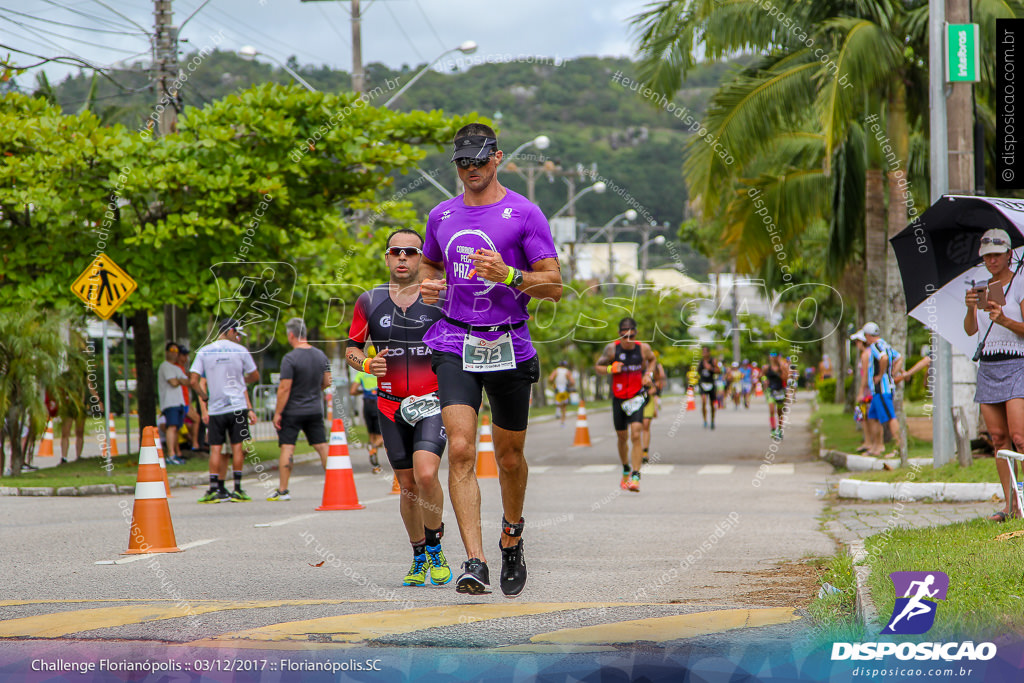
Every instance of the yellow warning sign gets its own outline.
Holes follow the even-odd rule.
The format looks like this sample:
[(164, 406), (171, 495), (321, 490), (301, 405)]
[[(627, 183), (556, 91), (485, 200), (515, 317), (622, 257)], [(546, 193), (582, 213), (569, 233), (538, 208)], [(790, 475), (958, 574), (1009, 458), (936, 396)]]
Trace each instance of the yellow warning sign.
[(73, 293), (81, 299), (89, 309), (105, 320), (111, 316), (137, 287), (136, 282), (105, 254), (100, 254), (74, 282), (71, 287)]

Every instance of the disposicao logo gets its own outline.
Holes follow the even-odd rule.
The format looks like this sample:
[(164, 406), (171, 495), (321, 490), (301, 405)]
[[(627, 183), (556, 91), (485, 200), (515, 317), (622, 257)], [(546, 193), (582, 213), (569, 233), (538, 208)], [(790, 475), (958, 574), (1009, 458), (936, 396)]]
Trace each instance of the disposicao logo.
[(911, 635), (925, 634), (933, 626), (937, 609), (936, 600), (945, 600), (949, 584), (949, 578), (945, 573), (937, 571), (929, 572), (894, 572), (890, 574), (897, 596), (891, 618), (886, 628), (880, 632), (884, 635), (894, 634)]
[[(890, 575), (897, 596), (891, 617), (880, 635), (920, 635), (930, 630), (934, 624), (938, 600), (945, 600), (949, 585), (949, 578), (945, 573), (937, 571), (920, 572), (894, 572)], [(905, 642), (901, 643), (889, 642), (833, 643), (831, 660), (878, 660), (888, 656), (894, 656), (900, 660), (986, 661), (995, 657), (997, 650), (995, 643), (986, 642), (977, 644), (968, 641), (964, 642)]]

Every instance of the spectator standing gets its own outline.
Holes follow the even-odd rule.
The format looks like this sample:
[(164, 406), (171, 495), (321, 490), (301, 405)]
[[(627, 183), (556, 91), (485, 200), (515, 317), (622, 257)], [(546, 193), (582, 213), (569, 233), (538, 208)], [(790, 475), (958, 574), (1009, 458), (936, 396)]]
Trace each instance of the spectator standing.
[(317, 452), (325, 469), (328, 453), (328, 448), (323, 411), (324, 401), (323, 390), (332, 384), (328, 358), (324, 353), (308, 343), (306, 326), (302, 318), (292, 318), (286, 322), (287, 341), (293, 349), (282, 358), (273, 424), (278, 433), (279, 457), (279, 486), (267, 500), (272, 501), (290, 501), (289, 481), (294, 463), (294, 451), (299, 432), (304, 432), (308, 444)]

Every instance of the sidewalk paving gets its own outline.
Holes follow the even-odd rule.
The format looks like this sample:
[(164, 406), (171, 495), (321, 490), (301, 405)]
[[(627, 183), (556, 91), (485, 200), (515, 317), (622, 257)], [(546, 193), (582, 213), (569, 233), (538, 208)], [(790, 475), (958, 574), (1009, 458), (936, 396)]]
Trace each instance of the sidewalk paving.
[(902, 508), (890, 503), (838, 502), (831, 507), (838, 517), (825, 523), (826, 530), (841, 543), (847, 545), (858, 540), (862, 540), (889, 527), (904, 528), (921, 528), (945, 525), (989, 516), (1000, 504), (992, 501), (972, 503), (931, 503), (913, 502), (903, 503)]

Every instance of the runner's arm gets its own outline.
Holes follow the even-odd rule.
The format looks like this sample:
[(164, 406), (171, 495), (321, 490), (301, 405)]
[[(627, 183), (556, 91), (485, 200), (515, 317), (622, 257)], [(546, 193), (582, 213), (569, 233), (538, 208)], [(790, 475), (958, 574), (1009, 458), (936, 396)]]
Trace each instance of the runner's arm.
[(608, 344), (595, 364), (595, 371), (600, 375), (605, 375), (609, 374), (607, 367), (609, 365), (613, 362), (614, 356), (614, 344)]
[(647, 344), (641, 344), (643, 365), (643, 372), (642, 385), (649, 387), (654, 387), (654, 382), (655, 367), (656, 361), (653, 352)]
[(293, 380), (291, 379), (281, 379), (277, 391), (276, 405), (274, 414), (272, 420), (275, 429), (281, 430), (281, 420), (284, 408), (288, 401)]

